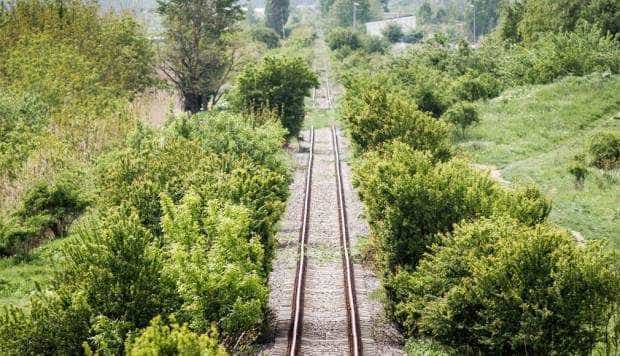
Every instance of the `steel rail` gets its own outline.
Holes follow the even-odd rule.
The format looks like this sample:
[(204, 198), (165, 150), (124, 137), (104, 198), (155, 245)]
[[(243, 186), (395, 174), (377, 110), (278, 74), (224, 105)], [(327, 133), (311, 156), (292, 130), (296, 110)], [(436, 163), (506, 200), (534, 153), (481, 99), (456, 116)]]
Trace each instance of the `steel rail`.
[(296, 274), (291, 317), (292, 323), (289, 330), (288, 341), (289, 339), (287, 354), (293, 356), (298, 353), (301, 337), (303, 318), (303, 308), (305, 281), (306, 264), (307, 260), (306, 253), (306, 246), (308, 239), (308, 231), (311, 191), (312, 172), (314, 157), (314, 127), (310, 128), (310, 145), (305, 184), (304, 202), (303, 206), (301, 226), (299, 238), (299, 253), (298, 266)]
[(339, 145), (336, 126), (332, 125), (331, 129), (332, 135), (332, 142), (334, 153), (335, 166), (339, 217), (340, 235), (343, 263), (344, 278), (346, 291), (346, 301), (348, 317), (350, 354), (356, 356), (362, 355), (362, 347), (359, 318), (355, 290), (354, 273), (350, 255), (349, 235), (344, 194), (341, 163), (340, 158)]

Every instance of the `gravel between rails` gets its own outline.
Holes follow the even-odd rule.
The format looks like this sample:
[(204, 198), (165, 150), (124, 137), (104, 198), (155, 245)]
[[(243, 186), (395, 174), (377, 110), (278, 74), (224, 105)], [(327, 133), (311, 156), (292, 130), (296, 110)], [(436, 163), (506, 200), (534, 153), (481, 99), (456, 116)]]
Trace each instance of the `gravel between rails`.
[[(300, 355), (349, 355), (349, 348), (342, 258), (340, 252), (336, 183), (330, 128), (315, 129), (315, 143), (308, 244), (308, 263), (306, 273), (303, 328)], [(269, 302), (275, 317), (275, 340), (262, 350), (268, 355), (286, 355), (290, 323), (293, 288), (295, 277), (299, 233), (304, 194), (305, 173), (308, 143), (303, 142), (304, 151), (293, 154), (295, 165), (294, 179), (290, 187), (291, 193), (278, 236), (277, 250), (269, 280), (271, 294)], [(375, 297), (380, 289), (380, 283), (373, 273), (358, 263), (354, 263), (356, 295), (360, 320), (364, 355), (402, 355), (402, 338), (393, 326), (385, 317), (381, 303)], [(354, 251), (360, 237), (368, 235), (368, 226), (362, 216), (362, 205), (350, 181), (350, 168), (346, 162), (347, 140), (338, 130), (342, 160), (342, 171), (351, 245)], [(305, 138), (310, 135), (305, 131)]]

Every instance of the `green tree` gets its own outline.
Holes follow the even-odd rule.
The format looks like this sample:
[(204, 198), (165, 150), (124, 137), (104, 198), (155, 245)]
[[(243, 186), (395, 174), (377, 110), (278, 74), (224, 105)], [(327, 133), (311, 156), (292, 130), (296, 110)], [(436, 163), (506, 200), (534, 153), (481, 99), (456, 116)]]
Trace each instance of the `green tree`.
[(330, 16), (336, 25), (345, 27), (353, 25), (353, 14), (355, 10), (355, 21), (357, 25), (362, 24), (370, 19), (370, 5), (368, 0), (335, 0), (330, 9)]
[(163, 23), (166, 29), (164, 35), (166, 46), (164, 52), (162, 69), (167, 76), (175, 85), (183, 98), (185, 110), (194, 113), (204, 110), (215, 104), (221, 96), (221, 88), (228, 77), (235, 61), (235, 54), (230, 36), (236, 32), (236, 22), (244, 16), (240, 6), (235, 0), (164, 0), (159, 3), (158, 12), (163, 16)]
[(267, 56), (259, 63), (248, 65), (236, 80), (236, 90), (233, 100), (240, 110), (256, 113), (266, 110), (275, 111), (280, 118), (283, 126), (288, 132), (288, 137), (296, 137), (300, 130), (305, 113), (304, 104), (304, 98), (310, 95), (310, 89), (319, 86), (318, 77), (301, 57), (280, 56)]
[(283, 37), (285, 36), (285, 32), (284, 28), (288, 20), (289, 14), (289, 0), (266, 0), (265, 7), (265, 22), (266, 26), (272, 29)]
[(433, 15), (433, 11), (431, 6), (428, 1), (425, 1), (420, 7), (418, 10), (418, 15), (422, 20), (423, 22), (427, 23), (431, 21)]
[(499, 20), (500, 7), (503, 0), (472, 0), (471, 4), (472, 6), (468, 8), (467, 22), (470, 33), (474, 33), (474, 17), (475, 19), (475, 29), (476, 39), (481, 35), (487, 34), (496, 27)]
[[(620, 7), (616, 0), (592, 0), (588, 1), (576, 0), (526, 0), (520, 5), (512, 5), (511, 17), (518, 22), (518, 29), (519, 35), (525, 42), (531, 42), (536, 40), (546, 33), (555, 32), (573, 31), (577, 28), (580, 22), (587, 22), (600, 28), (604, 34), (609, 33), (615, 36), (620, 30)], [(514, 28), (513, 24), (508, 28)]]
[(606, 339), (605, 335), (619, 290), (617, 255), (607, 246), (599, 241), (579, 246), (568, 232), (547, 224), (527, 226), (509, 218), (497, 217), (460, 223), (450, 236), (445, 236), (442, 242), (443, 247), (436, 246), (421, 262), (416, 272), (401, 271), (394, 281), (400, 301), (396, 307), (396, 313), (406, 332), (432, 336), (436, 340), (460, 349), (462, 354), (466, 348), (471, 354), (589, 354), (595, 344)]
[(395, 43), (401, 41), (404, 35), (401, 24), (396, 23), (389, 23), (387, 27), (384, 28), (382, 32), (383, 34), (390, 42)]

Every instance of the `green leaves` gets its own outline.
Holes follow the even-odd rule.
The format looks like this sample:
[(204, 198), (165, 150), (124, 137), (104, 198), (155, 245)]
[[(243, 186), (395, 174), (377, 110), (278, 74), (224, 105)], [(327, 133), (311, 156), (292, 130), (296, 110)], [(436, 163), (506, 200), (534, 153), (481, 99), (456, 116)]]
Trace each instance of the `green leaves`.
[(545, 224), (529, 227), (508, 218), (496, 218), (458, 224), (451, 236), (444, 236), (443, 247), (435, 247), (433, 253), (424, 258), (415, 272), (400, 272), (393, 279), (401, 283), (396, 308), (397, 318), (410, 330), (418, 330), (419, 334), (430, 335), (447, 344), (462, 348), (471, 348), (486, 353), (506, 352), (547, 354), (552, 352), (569, 353), (588, 352), (599, 339), (608, 322), (607, 313), (618, 292), (618, 272), (614, 254), (597, 242), (578, 247), (567, 232)]
[(259, 114), (266, 110), (273, 112), (279, 117), (282, 125), (287, 131), (287, 138), (296, 137), (300, 131), (305, 114), (304, 99), (311, 94), (309, 90), (319, 85), (318, 79), (303, 58), (286, 56), (266, 56), (261, 62), (247, 65), (242, 73), (237, 77), (234, 95), (232, 99), (238, 109), (242, 111)]

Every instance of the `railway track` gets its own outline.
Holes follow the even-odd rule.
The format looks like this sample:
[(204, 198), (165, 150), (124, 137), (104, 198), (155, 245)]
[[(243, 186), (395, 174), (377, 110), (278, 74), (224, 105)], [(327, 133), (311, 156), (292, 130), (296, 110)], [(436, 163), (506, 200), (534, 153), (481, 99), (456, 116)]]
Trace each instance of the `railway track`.
[[(339, 340), (335, 340), (335, 347), (333, 351), (341, 354), (347, 352), (352, 355), (360, 355), (362, 351), (362, 344), (359, 317), (356, 299), (354, 276), (350, 252), (348, 227), (340, 155), (340, 148), (338, 140), (337, 129), (332, 125), (331, 132), (331, 149), (333, 153), (335, 176), (335, 185), (339, 231), (340, 256), (342, 261), (342, 288), (336, 288), (331, 295), (341, 297), (346, 321), (335, 321), (336, 325), (346, 323), (346, 340), (338, 345)], [(297, 265), (295, 277), (288, 343), (287, 355), (296, 355), (303, 353), (302, 346), (306, 342), (311, 343), (312, 336), (306, 337), (306, 333), (310, 333), (312, 327), (304, 328), (304, 314), (306, 307), (311, 308), (311, 303), (305, 304), (307, 288), (306, 279), (308, 268), (313, 268), (308, 258), (308, 245), (312, 238), (309, 232), (310, 219), (312, 206), (312, 176), (314, 164), (315, 142), (314, 128), (310, 129), (310, 144), (305, 181), (305, 188), (299, 236), (299, 245), (297, 257)], [(315, 320), (315, 325), (317, 318), (328, 318), (332, 315), (311, 315)], [(313, 348), (306, 345), (306, 350)], [(312, 294), (318, 292), (310, 290)], [(339, 282), (333, 285), (340, 286)], [(312, 325), (309, 321), (306, 325)], [(336, 301), (332, 301), (336, 306)]]

